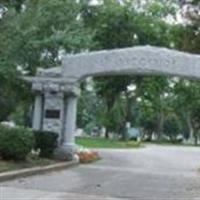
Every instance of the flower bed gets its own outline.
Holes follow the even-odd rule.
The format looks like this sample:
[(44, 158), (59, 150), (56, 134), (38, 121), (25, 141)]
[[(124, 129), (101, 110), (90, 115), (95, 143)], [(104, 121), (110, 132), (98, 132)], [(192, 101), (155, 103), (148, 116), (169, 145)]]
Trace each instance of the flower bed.
[(28, 168), (39, 167), (46, 166), (58, 163), (57, 161), (43, 158), (40, 158), (35, 156), (29, 155), (25, 161), (19, 161), (17, 162), (12, 160), (8, 161), (4, 160), (0, 158), (0, 173), (10, 171), (23, 169)]
[(93, 162), (101, 159), (101, 158), (98, 152), (96, 151), (90, 150), (86, 148), (79, 146), (78, 145), (76, 152), (76, 156), (77, 154), (79, 158), (79, 162), (81, 163), (85, 163), (84, 164)]

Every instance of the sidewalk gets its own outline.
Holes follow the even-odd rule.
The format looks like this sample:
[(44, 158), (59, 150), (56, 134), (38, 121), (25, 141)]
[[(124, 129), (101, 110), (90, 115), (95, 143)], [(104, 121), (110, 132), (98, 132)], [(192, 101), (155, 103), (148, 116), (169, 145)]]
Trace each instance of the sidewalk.
[(0, 185), (0, 200), (101, 200), (122, 200), (120, 199), (112, 198), (108, 197), (96, 196), (85, 195), (68, 193), (55, 192), (43, 191), (37, 190), (23, 189), (7, 187), (1, 187)]

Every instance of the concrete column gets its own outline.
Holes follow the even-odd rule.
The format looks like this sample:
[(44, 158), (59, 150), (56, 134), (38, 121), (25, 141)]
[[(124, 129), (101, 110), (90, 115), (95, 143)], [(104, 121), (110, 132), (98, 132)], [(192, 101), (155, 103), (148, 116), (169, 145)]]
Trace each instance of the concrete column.
[(71, 94), (64, 98), (64, 100), (65, 106), (63, 124), (64, 128), (63, 130), (63, 134), (62, 143), (60, 147), (55, 151), (55, 156), (57, 159), (66, 160), (73, 160), (75, 151), (75, 133), (76, 125), (77, 107), (77, 97), (75, 94)]
[(32, 128), (35, 130), (41, 130), (42, 122), (42, 115), (43, 111), (42, 109), (43, 105), (42, 107), (43, 101), (42, 103), (43, 99), (43, 98), (41, 94), (37, 94), (35, 97), (34, 109), (33, 118), (33, 123)]
[(64, 128), (63, 141), (63, 145), (70, 145), (74, 146), (74, 134), (76, 129), (76, 125), (77, 107), (77, 97), (75, 96), (68, 96), (66, 100), (65, 114), (64, 123)]

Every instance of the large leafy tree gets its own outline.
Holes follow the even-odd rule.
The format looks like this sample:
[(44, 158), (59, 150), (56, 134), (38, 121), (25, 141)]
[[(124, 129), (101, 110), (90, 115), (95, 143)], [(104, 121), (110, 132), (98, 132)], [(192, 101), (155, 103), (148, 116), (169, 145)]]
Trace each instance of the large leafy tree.
[(200, 85), (198, 81), (191, 81), (182, 79), (178, 82), (177, 82), (174, 88), (174, 97), (172, 101), (173, 102), (173, 106), (175, 113), (177, 113), (180, 119), (179, 119), (182, 125), (183, 130), (184, 132), (184, 127), (188, 130), (189, 136), (188, 134), (188, 138), (192, 140), (195, 139), (195, 142), (197, 142), (198, 134), (200, 125), (199, 122), (200, 117), (198, 111), (199, 111), (200, 103), (199, 98), (200, 100)]
[[(88, 1), (84, 1), (82, 12), (82, 16), (87, 27), (93, 27), (95, 31), (94, 40), (97, 45), (92, 49), (108, 49), (130, 47), (136, 45), (149, 45), (171, 47), (175, 48), (179, 45), (181, 41), (177, 40), (182, 32), (182, 27), (169, 25), (162, 19), (168, 14), (174, 12), (174, 8), (169, 10), (170, 6), (165, 6), (156, 1), (151, 4), (147, 4), (145, 8), (141, 7), (140, 12), (138, 12), (139, 8), (130, 1), (124, 1), (123, 5), (119, 1), (113, 0), (109, 0), (100, 5), (92, 6), (88, 4)], [(104, 100), (106, 107), (105, 117), (107, 119), (103, 125), (107, 127), (107, 132), (112, 131), (112, 127), (117, 127), (121, 122), (125, 126), (126, 121), (131, 121), (133, 114), (131, 109), (134, 99), (128, 95), (127, 86), (133, 82), (137, 85), (137, 78), (133, 76), (123, 76), (119, 77), (103, 77), (96, 79), (96, 90), (99, 96)], [(119, 97), (122, 93), (126, 94), (126, 113), (121, 121), (112, 124), (113, 118), (112, 111), (115, 106), (116, 108), (116, 101), (120, 99)], [(162, 105), (154, 102), (157, 106), (157, 110), (161, 110)], [(162, 95), (157, 93), (163, 89), (161, 89), (154, 95), (155, 99)], [(166, 78), (162, 78), (164, 82)], [(158, 133), (161, 128), (158, 128)], [(159, 79), (157, 83), (159, 85)], [(159, 115), (157, 118), (160, 119)], [(106, 134), (107, 138), (108, 134)]]
[(80, 8), (79, 4), (73, 1), (58, 1), (54, 0), (50, 1), (42, 0), (36, 1), (28, 1), (24, 2), (25, 10), (19, 14), (8, 13), (4, 20), (7, 20), (3, 27), (7, 38), (4, 43), (4, 47), (9, 47), (8, 57), (15, 65), (19, 65), (26, 69), (31, 73), (35, 71), (36, 67), (49, 67), (54, 66), (60, 63), (59, 53), (62, 51), (69, 52), (78, 52), (89, 47), (90, 44), (91, 34), (88, 30), (84, 29), (82, 22), (78, 17), (80, 12)]
[[(0, 5), (5, 11), (0, 20), (0, 74), (2, 83), (1, 84), (0, 107), (9, 108), (4, 112), (2, 108), (0, 115), (2, 115), (1, 119), (5, 118), (18, 104), (22, 100), (20, 95), (30, 97), (30, 93), (28, 90), (20, 80), (21, 77), (25, 72), (30, 75), (35, 73), (35, 72), (38, 67), (42, 67), (46, 68), (59, 65), (61, 62), (61, 55), (64, 53), (73, 53), (82, 51), (86, 49), (90, 48), (92, 36), (93, 35), (89, 28), (85, 28), (79, 16), (81, 7), (79, 3), (75, 1), (61, 0), (63, 1), (51, 0), (52, 1), (44, 0), (35, 0), (31, 1), (27, 0), (12, 0), (8, 1), (0, 1)], [(9, 106), (11, 102), (7, 100), (15, 99), (13, 102), (13, 106)], [(16, 99), (15, 96), (19, 97)]]
[[(194, 81), (182, 79), (176, 83), (174, 89), (174, 99), (172, 99), (175, 112), (178, 113), (179, 119), (182, 125), (183, 132), (189, 132), (188, 136), (191, 141), (195, 138), (195, 143), (197, 143), (198, 136), (199, 130), (199, 116), (198, 112), (199, 108), (199, 92), (200, 86), (199, 81)], [(200, 5), (198, 0), (194, 0), (189, 2), (185, 1), (181, 1), (181, 6), (185, 8), (182, 14), (183, 19), (185, 19), (185, 27), (182, 33), (182, 40), (179, 47), (182, 50), (197, 54), (200, 53), (200, 33), (199, 29), (200, 19), (199, 14)]]
[(199, 13), (200, 11), (200, 4), (199, 0), (193, 0), (189, 1), (181, 1), (181, 5), (184, 9), (182, 13), (182, 16), (185, 20), (186, 30), (183, 36), (183, 50), (188, 51), (194, 53), (200, 53), (200, 29), (199, 31), (200, 17)]
[[(160, 138), (163, 133), (163, 127), (165, 119), (166, 114), (168, 111), (168, 104), (166, 96), (169, 92), (169, 88), (168, 79), (164, 77), (144, 77), (138, 89), (138, 94), (142, 101), (141, 101), (140, 105), (141, 111), (143, 114), (143, 118), (141, 118), (141, 125), (143, 126), (142, 122), (148, 126), (146, 128), (148, 133), (149, 131), (151, 136), (153, 132), (157, 134), (158, 139)], [(150, 128), (149, 130), (147, 129)]]

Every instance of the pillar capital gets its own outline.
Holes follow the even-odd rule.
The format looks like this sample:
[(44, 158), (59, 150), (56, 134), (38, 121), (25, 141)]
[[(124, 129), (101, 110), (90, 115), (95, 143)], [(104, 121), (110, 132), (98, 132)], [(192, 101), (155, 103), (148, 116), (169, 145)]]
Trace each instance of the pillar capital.
[(39, 94), (37, 93), (43, 93), (44, 89), (43, 91), (43, 84), (40, 82), (33, 82), (32, 85), (32, 89), (35, 93)]
[(62, 80), (59, 82), (52, 79), (46, 80), (46, 81), (38, 79), (39, 80), (35, 79), (36, 80), (32, 81), (32, 90), (37, 93), (52, 92), (61, 92), (65, 94), (67, 96), (78, 96), (80, 95), (80, 91), (79, 84), (77, 83), (64, 81)]
[(41, 81), (37, 80), (39, 81), (33, 81), (32, 84), (32, 89), (34, 92), (38, 92), (42, 93), (47, 92), (59, 92), (61, 91), (60, 86), (61, 86), (60, 83), (56, 83), (52, 81), (47, 81), (45, 82)]
[(78, 96), (80, 95), (80, 91), (79, 84), (73, 83), (65, 83), (60, 86), (60, 90), (66, 95), (64, 96)]

